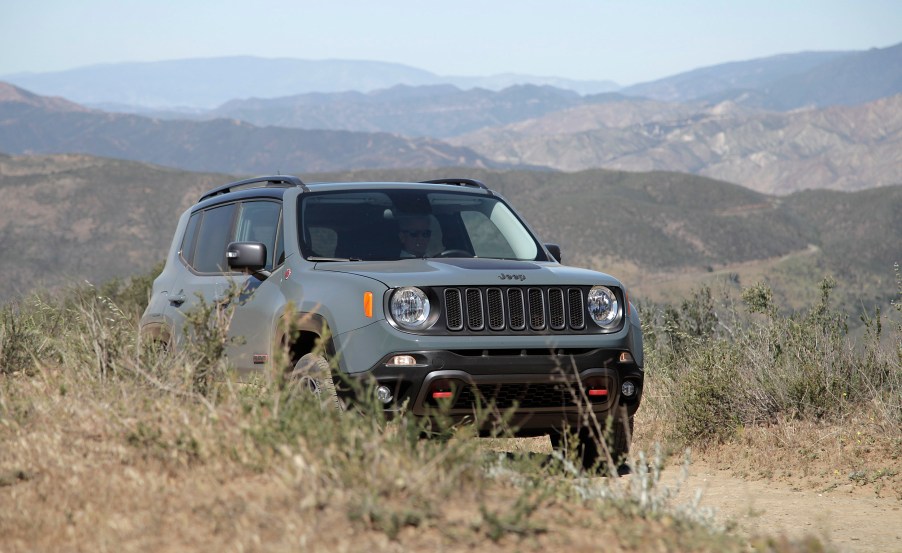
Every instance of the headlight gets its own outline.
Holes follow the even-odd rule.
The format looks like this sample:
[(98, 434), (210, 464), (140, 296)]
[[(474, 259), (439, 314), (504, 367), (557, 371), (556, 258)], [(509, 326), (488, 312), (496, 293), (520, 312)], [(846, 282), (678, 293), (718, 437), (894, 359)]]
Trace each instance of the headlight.
[(602, 286), (595, 286), (589, 291), (587, 303), (590, 316), (597, 325), (605, 329), (613, 329), (620, 321), (622, 313), (619, 301), (613, 291), (606, 287)]
[(412, 287), (398, 288), (392, 295), (390, 302), (390, 310), (394, 321), (400, 326), (406, 329), (411, 330), (421, 329), (427, 324), (430, 313), (430, 303), (425, 293), (418, 288)]

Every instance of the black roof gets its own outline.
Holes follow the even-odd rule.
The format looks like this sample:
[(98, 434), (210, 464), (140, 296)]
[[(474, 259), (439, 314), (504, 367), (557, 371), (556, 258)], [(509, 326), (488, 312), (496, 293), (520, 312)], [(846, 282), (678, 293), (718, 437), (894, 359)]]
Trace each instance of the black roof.
[(269, 198), (281, 200), (286, 188), (261, 187), (257, 188), (246, 189), (228, 193), (224, 193), (209, 197), (207, 197), (192, 207), (192, 211), (205, 208), (220, 203), (256, 198)]
[[(226, 184), (215, 188), (203, 194), (192, 210), (198, 210), (218, 203), (235, 201), (253, 198), (266, 198), (281, 199), (285, 191), (290, 188), (299, 187), (305, 192), (310, 192), (309, 186), (297, 177), (288, 175), (277, 175), (256, 177)], [(445, 185), (476, 188), (492, 196), (491, 190), (479, 180), (461, 178), (447, 178), (407, 183), (383, 183), (387, 186), (398, 185), (405, 186), (418, 184)], [(372, 185), (381, 184), (376, 182), (362, 183), (339, 183), (311, 183), (310, 186), (316, 187), (320, 185), (332, 186), (345, 184), (354, 185)]]

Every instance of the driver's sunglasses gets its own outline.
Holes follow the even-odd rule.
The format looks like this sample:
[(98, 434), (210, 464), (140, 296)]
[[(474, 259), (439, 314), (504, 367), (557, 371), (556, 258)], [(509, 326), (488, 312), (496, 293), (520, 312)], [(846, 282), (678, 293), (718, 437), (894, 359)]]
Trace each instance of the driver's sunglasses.
[(413, 238), (427, 238), (431, 237), (432, 231), (430, 230), (423, 230), (419, 231), (413, 230), (402, 230), (402, 232)]

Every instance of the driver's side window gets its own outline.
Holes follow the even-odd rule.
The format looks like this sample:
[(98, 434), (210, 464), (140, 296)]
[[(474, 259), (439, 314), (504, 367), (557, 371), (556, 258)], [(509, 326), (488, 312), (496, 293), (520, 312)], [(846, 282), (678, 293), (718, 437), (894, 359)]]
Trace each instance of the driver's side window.
[(277, 265), (280, 261), (277, 256), (282, 246), (280, 238), (281, 231), (280, 226), (281, 204), (271, 201), (251, 201), (242, 203), (232, 241), (245, 242), (255, 242), (262, 243), (266, 246), (267, 256), (266, 270), (272, 270), (275, 261)]

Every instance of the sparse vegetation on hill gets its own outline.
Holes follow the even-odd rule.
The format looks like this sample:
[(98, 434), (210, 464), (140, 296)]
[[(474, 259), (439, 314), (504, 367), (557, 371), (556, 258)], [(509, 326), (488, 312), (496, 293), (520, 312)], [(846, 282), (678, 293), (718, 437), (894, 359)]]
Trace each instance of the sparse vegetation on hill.
[(179, 214), (205, 191), (230, 179), (223, 175), (189, 173), (125, 161), (76, 155), (15, 157), (0, 155), (0, 254), (6, 257), (0, 271), (5, 283), (4, 291), (0, 292), (0, 301), (8, 300), (40, 287), (57, 287), (89, 281), (98, 285), (115, 277), (127, 277), (145, 272), (164, 259)]
[(629, 125), (568, 125), (569, 120), (594, 120), (605, 106), (588, 106), (549, 114), (539, 118), (501, 127), (494, 127), (450, 139), (450, 143), (469, 148), (498, 163), (536, 165), (567, 171), (601, 168), (631, 171), (676, 171), (697, 174), (740, 184), (761, 192), (782, 195), (805, 189), (831, 189), (848, 191), (902, 183), (902, 149), (898, 146), (902, 138), (902, 95), (898, 94), (862, 105), (833, 107), (784, 113), (757, 112), (726, 102), (683, 115), (671, 108), (677, 116), (663, 121), (652, 118)]
[[(545, 241), (562, 244), (565, 263), (589, 267), (611, 273), (630, 285), (633, 297), (664, 302), (685, 296), (702, 282), (738, 288), (760, 280), (769, 283), (782, 310), (816, 305), (819, 281), (831, 275), (839, 284), (832, 294), (838, 308), (850, 314), (854, 326), (861, 311), (888, 305), (894, 291), (892, 264), (902, 260), (902, 244), (884, 237), (902, 234), (902, 186), (852, 193), (812, 191), (777, 199), (731, 184), (679, 173), (632, 173), (598, 170), (571, 173), (450, 169), (379, 170), (299, 175), (306, 180), (422, 180), (455, 175), (481, 179), (508, 198)], [(0, 271), (6, 285), (0, 293), (0, 301), (9, 300), (40, 285), (52, 287), (88, 280), (97, 284), (115, 276), (125, 277), (145, 271), (164, 258), (177, 217), (206, 190), (235, 178), (229, 175), (188, 173), (131, 162), (73, 155), (12, 157), (0, 155), (0, 251), (5, 261)]]

